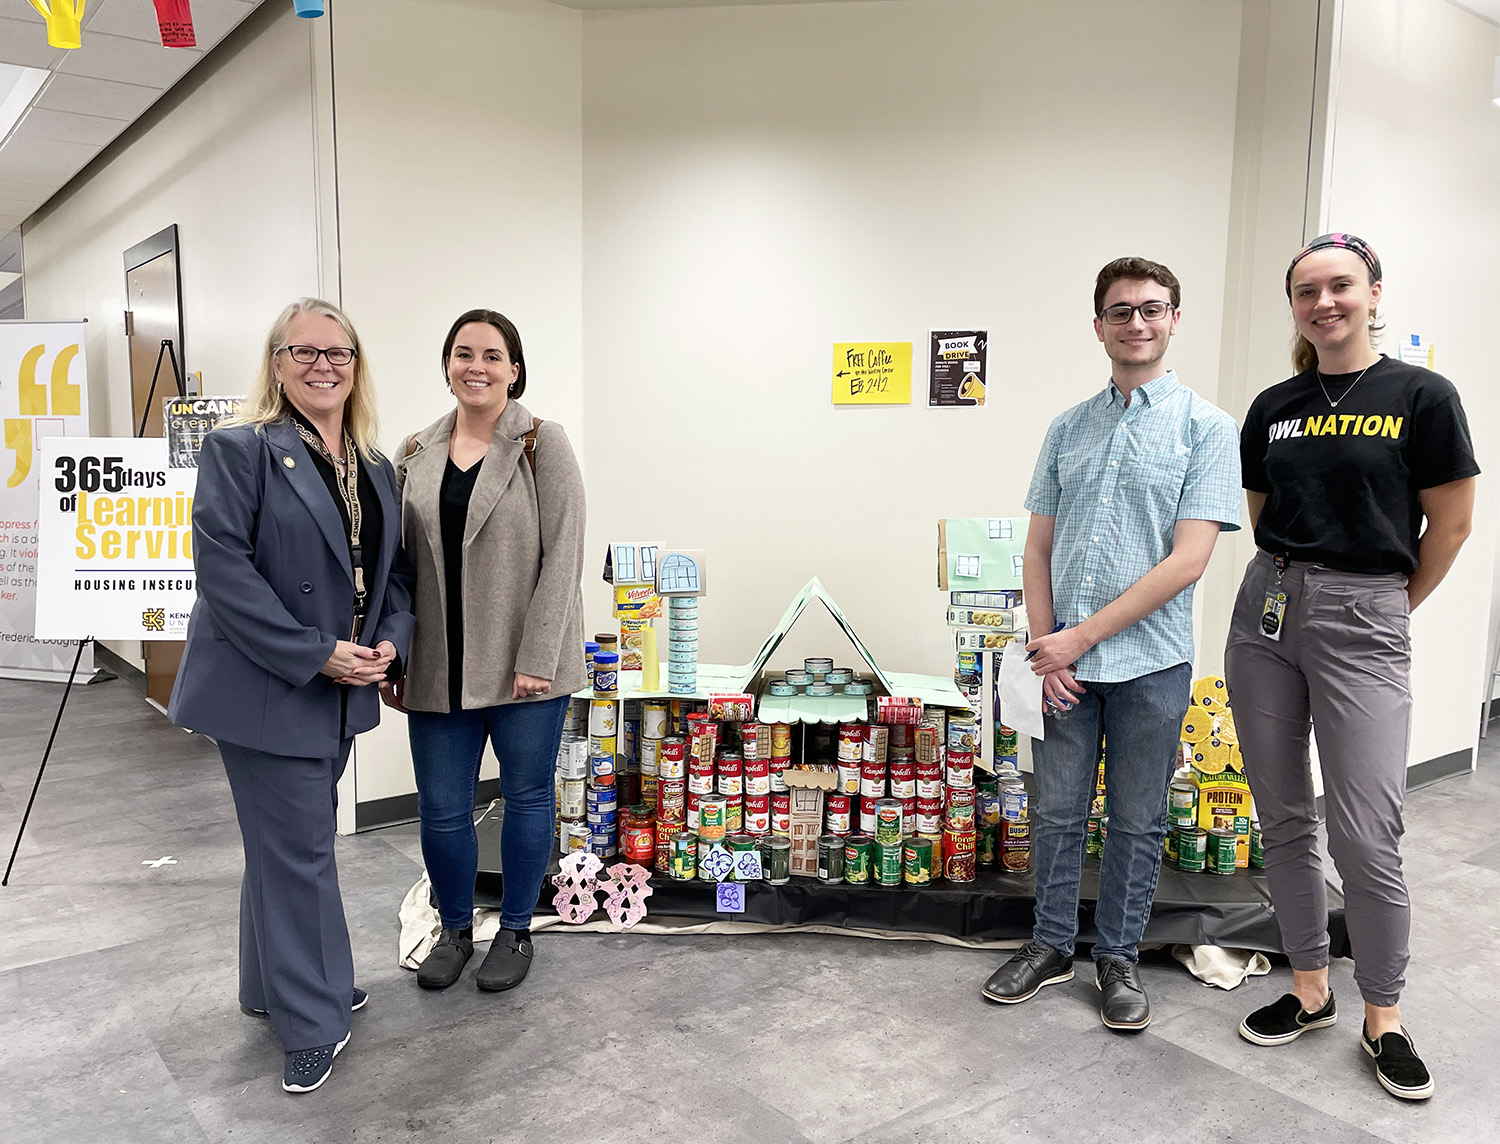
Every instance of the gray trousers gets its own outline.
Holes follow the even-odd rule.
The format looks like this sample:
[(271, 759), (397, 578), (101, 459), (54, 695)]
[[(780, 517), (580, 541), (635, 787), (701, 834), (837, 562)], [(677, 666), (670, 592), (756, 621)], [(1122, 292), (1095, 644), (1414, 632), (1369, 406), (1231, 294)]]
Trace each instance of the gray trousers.
[(1249, 565), (1235, 605), (1226, 650), (1226, 677), (1246, 772), (1260, 821), (1266, 857), (1266, 876), (1286, 953), (1294, 969), (1316, 970), (1329, 961), (1325, 885), (1316, 837), (1317, 817), (1308, 753), (1309, 721), (1316, 736), (1325, 797), (1329, 850), (1343, 883), (1346, 921), (1355, 963), (1355, 978), (1365, 1002), (1383, 1007), (1398, 1003), (1409, 957), (1410, 910), (1399, 851), (1411, 720), (1410, 651), (1405, 575), (1356, 575), (1301, 562), (1291, 562), (1279, 584), (1288, 598), (1280, 642), (1265, 638), (1259, 627), (1266, 592), (1278, 584), (1272, 557), (1262, 550)]
[(337, 1043), (348, 1034), (354, 985), (351, 947), (334, 863), (336, 784), (346, 765), (353, 738), (344, 740), (337, 757), (321, 759), (279, 756), (224, 742), (219, 744), (235, 804), (245, 851), (245, 871), (241, 886), (239, 999), (242, 1004), (267, 1011), (273, 1029), (287, 1052)]

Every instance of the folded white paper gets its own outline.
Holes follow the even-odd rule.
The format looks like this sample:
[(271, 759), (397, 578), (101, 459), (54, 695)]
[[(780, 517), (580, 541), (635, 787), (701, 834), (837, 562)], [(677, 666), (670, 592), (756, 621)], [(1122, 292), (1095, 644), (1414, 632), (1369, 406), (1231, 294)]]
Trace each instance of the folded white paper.
[(1006, 646), (1001, 659), (999, 682), (999, 697), (1002, 721), (1019, 734), (1041, 740), (1045, 740), (1042, 691), (1042, 676), (1033, 673), (1027, 660), (1024, 643), (1017, 641)]

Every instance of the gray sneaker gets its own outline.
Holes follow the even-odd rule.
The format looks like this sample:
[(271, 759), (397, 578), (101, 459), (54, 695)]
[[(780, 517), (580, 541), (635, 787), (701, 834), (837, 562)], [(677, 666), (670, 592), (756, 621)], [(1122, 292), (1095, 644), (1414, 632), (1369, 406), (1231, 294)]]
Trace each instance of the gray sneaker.
[(1015, 1004), (1031, 999), (1043, 986), (1070, 981), (1074, 975), (1072, 957), (1044, 944), (1033, 940), (1022, 947), (989, 978), (982, 989), (983, 997), (1005, 1004)]

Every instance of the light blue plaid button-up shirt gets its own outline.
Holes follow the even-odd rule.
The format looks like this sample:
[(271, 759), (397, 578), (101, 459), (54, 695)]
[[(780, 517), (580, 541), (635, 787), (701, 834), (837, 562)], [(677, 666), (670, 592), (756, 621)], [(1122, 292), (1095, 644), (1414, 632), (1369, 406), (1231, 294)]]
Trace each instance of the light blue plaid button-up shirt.
[[(1025, 504), (1027, 511), (1056, 518), (1051, 566), (1055, 619), (1075, 626), (1116, 599), (1171, 552), (1176, 521), (1186, 519), (1216, 520), (1224, 531), (1240, 528), (1241, 477), (1237, 426), (1230, 416), (1186, 387), (1170, 371), (1135, 390), (1128, 408), (1112, 382), (1100, 393), (1057, 416), (1046, 434)], [(1120, 682), (1193, 660), (1192, 585), (1158, 610), (1089, 650), (1077, 662), (1075, 676), (1082, 681)]]

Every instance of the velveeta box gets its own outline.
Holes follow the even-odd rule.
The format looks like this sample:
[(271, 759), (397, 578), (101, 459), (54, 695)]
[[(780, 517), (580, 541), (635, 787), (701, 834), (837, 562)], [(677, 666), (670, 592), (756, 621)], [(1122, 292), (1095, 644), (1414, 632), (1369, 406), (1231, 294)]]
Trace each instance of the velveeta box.
[(622, 584), (614, 586), (614, 615), (622, 620), (626, 618), (644, 620), (658, 618), (663, 615), (662, 599), (655, 592), (653, 584)]

